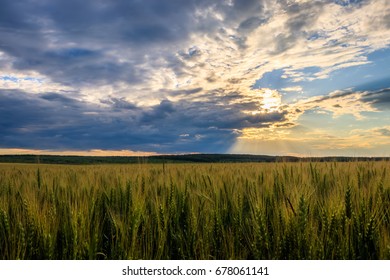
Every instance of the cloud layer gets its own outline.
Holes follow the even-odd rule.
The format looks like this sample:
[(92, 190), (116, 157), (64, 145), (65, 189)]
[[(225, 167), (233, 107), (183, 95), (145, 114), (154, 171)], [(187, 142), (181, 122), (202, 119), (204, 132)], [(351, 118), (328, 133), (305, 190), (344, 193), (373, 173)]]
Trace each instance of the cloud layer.
[[(203, 0), (173, 1), (148, 0), (144, 1), (68, 1), (0, 0), (0, 148), (68, 150), (86, 150), (97, 149), (160, 152), (226, 152), (238, 139), (267, 137), (259, 134), (280, 128), (278, 136), (282, 139), (283, 129), (299, 126), (300, 118), (308, 111), (330, 112), (333, 117), (351, 113), (356, 119), (362, 119), (365, 112), (387, 112), (389, 89), (366, 92), (350, 90), (330, 93), (326, 96), (299, 96), (304, 90), (299, 83), (331, 78), (336, 71), (372, 64), (368, 57), (372, 52), (388, 48), (390, 41), (390, 4), (385, 0), (374, 1), (236, 0), (207, 1)], [(278, 90), (256, 87), (256, 81), (274, 70), (293, 83)], [(294, 97), (288, 103), (285, 95)]]

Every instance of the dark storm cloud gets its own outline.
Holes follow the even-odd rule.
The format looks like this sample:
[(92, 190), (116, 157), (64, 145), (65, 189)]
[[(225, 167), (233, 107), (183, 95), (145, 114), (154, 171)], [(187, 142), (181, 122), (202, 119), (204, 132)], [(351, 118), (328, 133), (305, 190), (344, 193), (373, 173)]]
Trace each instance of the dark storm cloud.
[(43, 6), (46, 16), (52, 20), (54, 26), (63, 32), (64, 36), (82, 36), (86, 35), (97, 40), (108, 38), (114, 40), (113, 44), (123, 40), (131, 44), (142, 45), (153, 43), (162, 43), (166, 41), (176, 40), (180, 40), (188, 34), (188, 30), (191, 26), (191, 19), (190, 14), (195, 8), (200, 1), (182, 1), (178, 0), (166, 1), (155, 0), (143, 1), (128, 1), (124, 0), (114, 1), (104, 1), (88, 0), (82, 1), (74, 0), (68, 1), (47, 1)]
[(258, 103), (250, 103), (234, 104), (227, 106), (223, 104), (217, 106), (213, 101), (189, 102), (180, 101), (175, 103), (165, 100), (158, 105), (153, 107), (151, 111), (144, 114), (141, 120), (142, 123), (157, 123), (162, 122), (167, 123), (171, 123), (175, 125), (181, 125), (190, 129), (193, 128), (202, 130), (210, 128), (233, 130), (255, 127), (264, 127), (269, 125), (269, 123), (284, 121), (286, 112), (278, 112), (252, 115), (243, 113), (244, 108), (254, 110), (258, 108)]
[(134, 83), (139, 82), (143, 79), (141, 75), (134, 65), (124, 62), (117, 62), (113, 58), (105, 57), (103, 53), (99, 53), (94, 51), (83, 49), (74, 49), (61, 49), (53, 51), (47, 51), (35, 50), (34, 55), (18, 56), (13, 65), (15, 69), (22, 70), (34, 70), (52, 78), (56, 82), (71, 86), (81, 84), (91, 84), (95, 85), (113, 83), (117, 81), (125, 81), (129, 83)]
[[(200, 1), (162, 1), (158, 0), (144, 1), (97, 1), (93, 0), (73, 1), (10, 1), (0, 0), (0, 49), (12, 58), (13, 67), (19, 70), (34, 70), (50, 77), (55, 81), (66, 85), (89, 84), (107, 84), (117, 81), (124, 81), (132, 84), (143, 81), (148, 75), (145, 69), (138, 68), (144, 61), (144, 55), (153, 53), (161, 55), (157, 49), (164, 48), (165, 44), (185, 40), (190, 33), (190, 29), (194, 27), (192, 14), (197, 6), (205, 5)], [(129, 53), (126, 62), (120, 61), (109, 53), (113, 50)]]
[(215, 101), (211, 99), (207, 102), (192, 102), (186, 101), (172, 102), (168, 100), (163, 100), (157, 105), (150, 107), (139, 107), (123, 99), (114, 98), (106, 99), (104, 103), (106, 107), (94, 105), (75, 99), (66, 97), (53, 93), (30, 95), (22, 91), (10, 90), (0, 90), (0, 146), (6, 147), (50, 149), (136, 149), (160, 152), (194, 151), (205, 152), (220, 147), (214, 151), (224, 152), (234, 141), (238, 130), (250, 127), (265, 127), (275, 122), (283, 121), (287, 112), (279, 112), (255, 115), (241, 113), (245, 109), (256, 109), (257, 103), (251, 102), (233, 104), (227, 107), (226, 104), (216, 105)]
[[(194, 59), (203, 54), (195, 45), (183, 52), (180, 45), (188, 39), (190, 35), (199, 32), (214, 36), (226, 27), (238, 30), (242, 35), (231, 35), (230, 39), (241, 48), (246, 48), (246, 33), (265, 23), (270, 16), (265, 9), (264, 1), (252, 0), (234, 0), (231, 4), (227, 1), (190, 0), (186, 1), (178, 0), (165, 1), (157, 0), (140, 1), (132, 0), (107, 1), (99, 0), (44, 0), (40, 1), (24, 0), (18, 1), (0, 0), (0, 51), (4, 51), (11, 59), (12, 67), (17, 70), (34, 70), (50, 78), (55, 82), (72, 87), (104, 85), (122, 82), (133, 85), (147, 83), (153, 74), (150, 70), (162, 67), (155, 61), (164, 61), (166, 67), (170, 69), (178, 76), (186, 74), (185, 65), (174, 55), (177, 51), (185, 60)], [(219, 13), (225, 19), (221, 22), (206, 13), (199, 18), (199, 14), (209, 9)], [(177, 50), (172, 50), (172, 45), (179, 46)], [(214, 81), (211, 76), (209, 81)]]
[[(122, 81), (133, 84), (143, 82), (148, 79), (147, 69), (141, 67), (145, 61), (145, 55), (157, 58), (161, 57), (172, 63), (168, 66), (180, 73), (181, 66), (179, 61), (170, 59), (167, 49), (171, 52), (170, 45), (183, 42), (193, 33), (200, 32), (211, 34), (226, 26), (247, 32), (266, 22), (263, 1), (251, 0), (236, 0), (230, 5), (225, 1), (190, 0), (186, 1), (178, 0), (163, 1), (159, 0), (138, 1), (134, 0), (105, 1), (99, 0), (52, 0), (35, 1), (29, 0), (14, 1), (0, 0), (0, 49), (13, 58), (13, 67), (19, 70), (35, 70), (62, 84), (107, 84), (118, 81)], [(224, 16), (224, 22), (220, 23), (210, 16), (199, 19), (196, 14), (211, 8)], [(233, 36), (232, 40), (240, 47), (245, 47), (245, 37)], [(112, 55), (112, 50), (126, 53), (125, 62)], [(194, 48), (187, 54), (189, 58), (199, 55), (198, 49)]]
[(0, 3), (1, 8), (0, 11), (0, 26), (3, 28), (1, 29), (19, 30), (23, 29), (28, 30), (34, 29), (33, 25), (30, 23), (26, 22), (26, 18), (24, 18), (20, 12), (20, 11), (23, 7), (23, 5), (22, 1), (13, 1), (1, 0)]

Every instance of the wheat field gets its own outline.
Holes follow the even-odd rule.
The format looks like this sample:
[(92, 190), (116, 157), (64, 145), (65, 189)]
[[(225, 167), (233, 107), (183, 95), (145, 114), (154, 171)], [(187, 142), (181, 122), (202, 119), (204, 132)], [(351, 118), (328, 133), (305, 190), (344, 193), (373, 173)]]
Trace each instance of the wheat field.
[(75, 165), (0, 164), (0, 259), (154, 259), (200, 259), (204, 260), (221, 259), (390, 259), (390, 166), (388, 162), (377, 162), (245, 163), (169, 164)]

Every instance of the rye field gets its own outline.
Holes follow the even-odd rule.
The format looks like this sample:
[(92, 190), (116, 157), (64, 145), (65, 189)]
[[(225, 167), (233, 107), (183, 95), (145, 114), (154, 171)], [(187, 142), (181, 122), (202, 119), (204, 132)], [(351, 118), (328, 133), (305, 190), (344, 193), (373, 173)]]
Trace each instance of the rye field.
[(390, 259), (390, 162), (375, 162), (248, 163), (166, 164), (76, 165), (0, 164), (0, 259), (22, 260), (39, 259), (198, 259), (206, 260), (215, 259), (353, 259)]

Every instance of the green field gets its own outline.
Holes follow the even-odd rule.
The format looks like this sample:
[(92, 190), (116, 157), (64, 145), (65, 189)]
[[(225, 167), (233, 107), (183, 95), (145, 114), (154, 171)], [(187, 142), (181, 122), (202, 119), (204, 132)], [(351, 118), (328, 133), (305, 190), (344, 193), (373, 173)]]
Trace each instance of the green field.
[(272, 163), (140, 164), (105, 165), (74, 165), (0, 164), (0, 259), (241, 259), (390, 259), (390, 163), (384, 161), (378, 162)]

